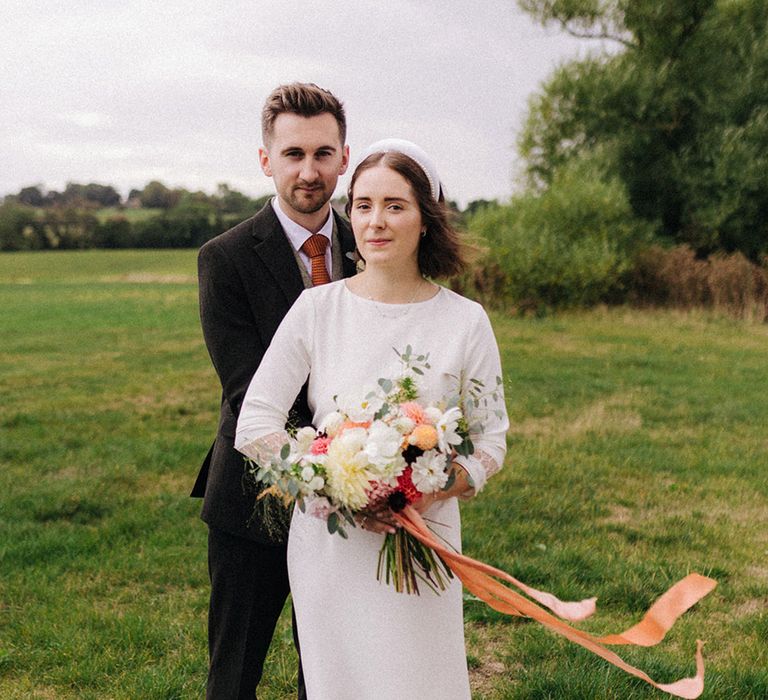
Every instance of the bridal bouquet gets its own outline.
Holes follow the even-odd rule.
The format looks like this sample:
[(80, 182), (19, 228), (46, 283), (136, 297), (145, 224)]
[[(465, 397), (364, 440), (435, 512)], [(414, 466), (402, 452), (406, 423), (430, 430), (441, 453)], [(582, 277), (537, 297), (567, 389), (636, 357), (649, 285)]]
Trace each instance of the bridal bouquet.
[[(482, 382), (474, 378), (466, 382), (470, 388), (462, 394), (458, 377), (456, 394), (428, 404), (420, 399), (420, 380), (430, 368), (428, 355), (416, 355), (409, 345), (403, 353), (396, 350), (404, 368), (398, 378), (380, 378), (372, 388), (351, 400), (333, 397), (338, 409), (326, 417), (318, 428), (302, 427), (282, 447), (279, 454), (259, 465), (249, 462), (250, 477), (266, 486), (259, 497), (280, 496), (286, 503), (295, 500), (302, 511), (326, 520), (329, 533), (347, 537), (346, 526), (356, 527), (355, 514), (374, 519), (388, 508), (397, 512), (428, 494), (451, 487), (455, 478), (450, 465), (453, 455), (470, 455), (475, 450), (469, 435), (480, 430), (482, 421), (478, 418), (488, 406), (489, 397), (499, 401), (501, 377), (493, 389), (487, 390)], [(398, 592), (418, 593), (418, 580), (423, 581), (434, 590), (443, 590), (452, 574), (439, 555), (402, 528), (386, 536), (379, 555), (377, 578), (392, 582)], [(464, 413), (463, 406), (474, 407), (471, 419)]]

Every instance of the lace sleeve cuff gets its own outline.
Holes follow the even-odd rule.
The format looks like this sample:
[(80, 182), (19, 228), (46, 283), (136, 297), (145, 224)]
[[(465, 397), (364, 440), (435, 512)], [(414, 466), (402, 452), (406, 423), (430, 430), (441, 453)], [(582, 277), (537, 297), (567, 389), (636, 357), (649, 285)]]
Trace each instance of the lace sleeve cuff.
[(238, 434), (235, 441), (235, 448), (258, 464), (269, 463), (273, 457), (278, 455), (284, 444), (288, 442), (288, 435), (286, 431), (277, 431), (255, 439), (249, 439), (246, 435)]
[(453, 461), (461, 466), (468, 474), (475, 488), (466, 492), (461, 497), (467, 498), (480, 492), (488, 479), (500, 470), (501, 465), (492, 457), (487, 453), (481, 450), (476, 450), (470, 457), (456, 456)]

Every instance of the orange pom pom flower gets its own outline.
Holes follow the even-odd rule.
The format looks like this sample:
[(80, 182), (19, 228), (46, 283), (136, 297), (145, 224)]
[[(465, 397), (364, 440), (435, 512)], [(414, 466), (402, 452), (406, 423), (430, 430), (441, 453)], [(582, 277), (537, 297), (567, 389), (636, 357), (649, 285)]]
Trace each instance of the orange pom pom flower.
[(436, 428), (429, 424), (423, 423), (416, 426), (408, 438), (408, 443), (415, 446), (424, 451), (430, 450), (436, 447), (438, 443), (438, 434)]

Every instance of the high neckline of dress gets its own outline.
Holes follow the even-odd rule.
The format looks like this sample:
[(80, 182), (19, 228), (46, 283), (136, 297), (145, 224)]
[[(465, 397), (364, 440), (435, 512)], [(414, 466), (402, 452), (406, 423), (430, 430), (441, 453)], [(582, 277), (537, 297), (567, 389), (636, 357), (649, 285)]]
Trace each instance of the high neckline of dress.
[(394, 309), (406, 307), (409, 308), (416, 307), (430, 303), (443, 294), (443, 287), (439, 285), (435, 285), (436, 289), (435, 293), (430, 297), (424, 300), (410, 302), (392, 303), (379, 301), (359, 295), (349, 289), (345, 279), (342, 283), (346, 294), (363, 303), (374, 305), (380, 307), (385, 307)]

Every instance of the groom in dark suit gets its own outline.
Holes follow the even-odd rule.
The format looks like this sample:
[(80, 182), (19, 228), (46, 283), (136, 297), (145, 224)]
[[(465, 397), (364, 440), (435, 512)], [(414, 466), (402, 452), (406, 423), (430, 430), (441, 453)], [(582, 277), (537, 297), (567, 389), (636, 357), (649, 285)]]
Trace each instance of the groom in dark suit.
[[(191, 496), (204, 498), (201, 516), (209, 527), (208, 554), (210, 580), (208, 700), (254, 700), (273, 632), (289, 591), (286, 562), (285, 531), (277, 536), (257, 519), (249, 523), (255, 498), (243, 492), (244, 459), (233, 447), (237, 419), (246, 389), (284, 315), (305, 287), (354, 274), (354, 264), (347, 254), (355, 248), (349, 225), (334, 212), (329, 203), (339, 177), (347, 168), (349, 155), (343, 106), (332, 94), (312, 84), (296, 83), (279, 87), (269, 95), (262, 113), (263, 146), (259, 151), (261, 170), (274, 180), (277, 196), (254, 216), (206, 243), (199, 252), (199, 287), (201, 320), (205, 341), (223, 390), (217, 436), (199, 473)], [(304, 388), (291, 411), (291, 423), (301, 425), (312, 423)], [(299, 698), (305, 694), (299, 672)]]

